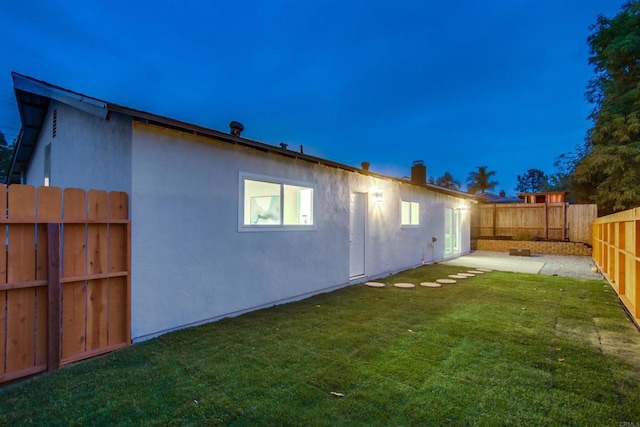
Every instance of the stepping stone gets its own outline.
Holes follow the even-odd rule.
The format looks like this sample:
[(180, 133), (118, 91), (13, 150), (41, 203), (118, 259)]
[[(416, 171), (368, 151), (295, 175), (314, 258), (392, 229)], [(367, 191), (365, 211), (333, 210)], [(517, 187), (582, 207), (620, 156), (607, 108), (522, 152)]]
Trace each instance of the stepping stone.
[(368, 282), (364, 283), (364, 285), (369, 287), (376, 288), (381, 288), (385, 287), (385, 285), (384, 283), (376, 282)]
[(439, 288), (443, 286), (439, 283), (431, 282), (421, 282), (420, 285), (424, 287), (435, 288)]
[(453, 274), (455, 275), (451, 275), (447, 276), (453, 279), (465, 279), (468, 277), (466, 276), (459, 275), (457, 274)]
[(474, 277), (477, 275), (470, 273), (466, 273), (462, 272), (464, 273), (457, 273), (457, 275), (461, 276), (470, 277)]
[(452, 284), (456, 283), (456, 280), (450, 279), (437, 279), (436, 282), (442, 284)]
[(467, 272), (474, 274), (479, 275), (486, 273), (483, 271), (475, 270), (471, 270)]
[(477, 268), (478, 271), (487, 272), (491, 272), (494, 270), (483, 268)]
[(395, 283), (394, 286), (398, 288), (409, 289), (415, 288), (415, 286), (414, 284), (406, 283)]

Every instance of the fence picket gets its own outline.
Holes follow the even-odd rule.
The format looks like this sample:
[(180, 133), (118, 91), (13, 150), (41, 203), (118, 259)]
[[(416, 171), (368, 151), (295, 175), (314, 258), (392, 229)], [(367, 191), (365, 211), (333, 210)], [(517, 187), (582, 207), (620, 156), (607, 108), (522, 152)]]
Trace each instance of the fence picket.
[[(6, 333), (7, 351), (10, 356), (5, 364), (8, 372), (24, 370), (33, 367), (35, 363), (35, 343), (37, 339), (36, 309), (37, 303), (35, 288), (21, 288), (7, 291), (7, 320)], [(7, 282), (19, 282), (34, 281), (36, 269), (35, 248), (35, 224), (12, 224), (9, 226), (7, 268)], [(17, 185), (11, 187), (8, 193), (8, 220), (35, 220), (35, 189), (29, 186)]]
[[(6, 373), (5, 366), (7, 358), (6, 345), (6, 336), (5, 332), (6, 328), (6, 311), (7, 291), (3, 290), (0, 290), (0, 379)], [(0, 286), (7, 283), (6, 254), (6, 244), (0, 244)], [(0, 218), (4, 219), (6, 215), (6, 188), (3, 184), (0, 188)], [(0, 241), (6, 242), (6, 224), (0, 224)]]

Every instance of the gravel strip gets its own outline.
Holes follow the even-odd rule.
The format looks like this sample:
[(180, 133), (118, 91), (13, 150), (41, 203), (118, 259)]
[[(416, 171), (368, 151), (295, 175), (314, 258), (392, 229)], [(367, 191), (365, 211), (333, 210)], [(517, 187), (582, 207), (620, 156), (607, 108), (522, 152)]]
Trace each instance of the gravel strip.
[(541, 270), (539, 274), (554, 276), (554, 275), (574, 278), (596, 280), (604, 280), (603, 276), (597, 269), (591, 257), (585, 256), (569, 256), (540, 254), (535, 257), (546, 263)]
[[(590, 256), (582, 256), (534, 254), (530, 257), (524, 258), (540, 262), (545, 262), (539, 274), (551, 276), (559, 276), (576, 278), (588, 280), (605, 280), (599, 271), (593, 272), (595, 264)], [(512, 257), (508, 253), (477, 250), (472, 252), (474, 255), (483, 256), (489, 256), (499, 258), (507, 258)]]

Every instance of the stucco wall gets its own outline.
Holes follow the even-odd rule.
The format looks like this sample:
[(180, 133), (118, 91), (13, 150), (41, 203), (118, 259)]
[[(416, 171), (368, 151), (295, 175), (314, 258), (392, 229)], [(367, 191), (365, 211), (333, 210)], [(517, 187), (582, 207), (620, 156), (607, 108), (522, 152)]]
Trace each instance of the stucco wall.
[[(442, 258), (444, 251), (443, 221), (445, 205), (458, 206), (458, 199), (422, 190), (410, 184), (384, 180), (222, 143), (166, 129), (134, 122), (132, 158), (132, 337), (142, 339), (173, 329), (309, 295), (349, 284), (349, 199), (351, 192), (369, 192), (373, 186), (384, 188), (384, 202), (377, 204), (368, 196), (367, 231), (365, 269), (366, 276), (373, 277)], [(241, 232), (238, 226), (240, 172), (315, 184), (315, 230), (301, 231)], [(421, 225), (414, 228), (400, 228), (400, 196), (421, 203)], [(469, 252), (469, 215), (463, 221), (462, 252)], [(439, 239), (432, 252), (428, 245), (434, 234)]]
[[(52, 101), (29, 166), (26, 176), (26, 183), (35, 186), (44, 185), (44, 156), (45, 146), (51, 142), (51, 174), (50, 185), (65, 188), (99, 189), (109, 191), (123, 191), (131, 193), (131, 119), (126, 116), (114, 113), (106, 120), (55, 101)], [(55, 108), (57, 112), (56, 137), (52, 133), (52, 116)]]

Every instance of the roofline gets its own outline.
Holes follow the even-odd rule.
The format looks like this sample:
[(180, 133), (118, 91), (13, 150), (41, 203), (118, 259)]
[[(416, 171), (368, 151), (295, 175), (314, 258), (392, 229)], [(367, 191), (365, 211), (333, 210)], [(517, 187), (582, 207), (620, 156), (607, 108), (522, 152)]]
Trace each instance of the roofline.
[[(290, 150), (208, 128), (198, 125), (143, 111), (104, 101), (97, 98), (91, 97), (39, 80), (12, 71), (15, 90), (22, 90), (67, 104), (103, 118), (108, 119), (111, 112), (127, 115), (140, 122), (214, 139), (224, 142), (305, 161), (361, 174), (418, 186), (436, 192), (455, 197), (476, 201), (475, 196), (461, 191), (446, 188), (427, 183), (421, 184), (399, 178), (373, 172), (329, 160)], [(15, 149), (11, 167), (8, 175), (7, 183), (13, 173), (14, 165), (21, 138), (18, 139)]]

